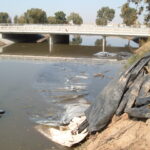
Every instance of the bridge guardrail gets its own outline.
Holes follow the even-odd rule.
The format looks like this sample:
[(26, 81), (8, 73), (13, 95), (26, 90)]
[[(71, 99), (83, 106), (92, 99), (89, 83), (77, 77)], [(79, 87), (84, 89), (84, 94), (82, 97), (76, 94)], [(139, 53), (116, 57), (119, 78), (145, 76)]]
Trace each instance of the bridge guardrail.
[(1, 25), (0, 23), (0, 32), (3, 33), (22, 33), (20, 32), (25, 33), (46, 33), (53, 34), (51, 33), (58, 34), (87, 34), (104, 35), (109, 35), (107, 34), (114, 35), (133, 35), (142, 36), (140, 35), (150, 36), (150, 28), (142, 28), (124, 27), (117, 27), (119, 26), (111, 27), (106, 26), (88, 25), (55, 25), (43, 24), (45, 25), (40, 24), (36, 25), (38, 24), (31, 25), (31, 24), (18, 25), (14, 24), (8, 25)]

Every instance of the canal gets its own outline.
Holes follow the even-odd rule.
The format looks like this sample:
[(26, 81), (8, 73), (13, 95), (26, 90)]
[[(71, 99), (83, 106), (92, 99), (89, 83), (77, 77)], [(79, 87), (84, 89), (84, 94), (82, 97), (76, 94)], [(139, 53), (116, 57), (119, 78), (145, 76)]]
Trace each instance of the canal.
[[(73, 103), (79, 99), (73, 99), (73, 96), (82, 95), (87, 102), (92, 103), (94, 102), (95, 98), (108, 82), (119, 75), (122, 70), (124, 63), (121, 61), (116, 61), (113, 59), (101, 59), (92, 55), (100, 51), (100, 47), (95, 45), (95, 40), (90, 37), (83, 37), (82, 44), (78, 45), (54, 45), (54, 50), (51, 54), (49, 51), (48, 43), (17, 43), (4, 48), (0, 55), (9, 55), (10, 58), (0, 58), (0, 108), (6, 110), (6, 112), (0, 119), (0, 149), (5, 150), (67, 150), (68, 148), (63, 147), (50, 141), (38, 132), (35, 128), (38, 120), (44, 119), (50, 116), (62, 114), (66, 105), (70, 105), (73, 101)], [(111, 39), (109, 39), (107, 48), (110, 52), (117, 53), (123, 51), (128, 41), (118, 39), (111, 44)], [(20, 59), (12, 59), (10, 55), (29, 56), (40, 56), (57, 57), (51, 61), (45, 61), (36, 59), (32, 60)], [(101, 77), (96, 75), (101, 73), (101, 74), (105, 75)], [(62, 61), (61, 57), (65, 57), (66, 59)], [(118, 42), (118, 46), (123, 48), (116, 48)], [(73, 58), (68, 60), (68, 58)], [(68, 97), (70, 98), (68, 102)]]

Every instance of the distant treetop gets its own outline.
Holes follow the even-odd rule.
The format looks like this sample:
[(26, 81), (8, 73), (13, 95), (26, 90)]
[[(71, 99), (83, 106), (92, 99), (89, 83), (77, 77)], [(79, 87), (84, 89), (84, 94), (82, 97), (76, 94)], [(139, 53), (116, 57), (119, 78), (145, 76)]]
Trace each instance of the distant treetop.
[(79, 14), (77, 13), (72, 12), (68, 17), (67, 19), (69, 23), (71, 20), (73, 24), (81, 25), (83, 22), (83, 20)]
[(127, 25), (128, 26), (134, 25), (136, 23), (137, 17), (137, 12), (135, 8), (128, 7), (130, 6), (128, 5), (130, 4), (126, 3), (122, 6), (121, 10), (121, 14), (120, 15), (123, 20), (123, 23)]
[(67, 22), (66, 15), (63, 11), (59, 11), (55, 13), (56, 24), (66, 24)]
[(0, 12), (0, 23), (11, 23), (11, 20), (8, 13), (6, 12)]
[(99, 25), (107, 25), (108, 23), (108, 22), (112, 21), (115, 15), (115, 10), (108, 7), (102, 7), (101, 9), (97, 11), (97, 15), (96, 24)]

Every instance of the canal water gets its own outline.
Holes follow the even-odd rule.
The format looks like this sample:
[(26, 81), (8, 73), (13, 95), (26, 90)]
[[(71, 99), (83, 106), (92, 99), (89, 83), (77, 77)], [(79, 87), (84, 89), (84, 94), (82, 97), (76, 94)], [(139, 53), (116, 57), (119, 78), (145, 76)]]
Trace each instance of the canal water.
[[(0, 54), (7, 55), (13, 55), (40, 56), (59, 57), (95, 57), (94, 53), (95, 54), (102, 51), (102, 41), (101, 37), (95, 36), (82, 36), (78, 38), (78, 37), (71, 36), (70, 39), (70, 44), (56, 44), (51, 47), (48, 44), (48, 42), (40, 43), (20, 43), (14, 44), (1, 48), (0, 49)], [(119, 38), (113, 37), (109, 37), (108, 39), (107, 37), (106, 48), (105, 52), (116, 53), (125, 52), (129, 52), (132, 50), (133, 50), (138, 47), (138, 44), (134, 43), (136, 42), (131, 41), (130, 44), (131, 47), (128, 47), (128, 40), (126, 39)]]
[[(78, 57), (72, 60), (63, 60), (55, 57), (56, 61), (52, 61), (50, 60), (46, 62), (41, 60), (21, 60), (5, 59), (0, 58), (0, 108), (6, 110), (6, 112), (0, 119), (0, 149), (5, 150), (67, 150), (68, 148), (63, 147), (50, 141), (38, 132), (35, 128), (37, 119), (46, 118), (57, 114), (61, 114), (64, 110), (64, 106), (71, 104), (73, 100), (78, 100), (73, 98), (74, 96), (81, 95), (90, 103), (94, 102), (95, 98), (108, 82), (119, 75), (122, 70), (123, 65), (121, 61), (94, 59), (93, 54), (100, 51), (99, 46), (93, 46), (91, 42), (88, 46), (84, 46), (84, 40), (88, 41), (90, 39), (83, 39), (83, 45), (54, 45), (55, 52), (51, 54), (49, 51), (48, 43), (42, 43), (38, 44), (32, 43), (22, 43), (14, 44), (4, 48), (1, 54), (17, 55), (48, 56)], [(111, 49), (109, 45), (110, 50), (116, 53), (121, 51), (124, 49)], [(103, 76), (97, 76), (97, 74), (103, 74)]]

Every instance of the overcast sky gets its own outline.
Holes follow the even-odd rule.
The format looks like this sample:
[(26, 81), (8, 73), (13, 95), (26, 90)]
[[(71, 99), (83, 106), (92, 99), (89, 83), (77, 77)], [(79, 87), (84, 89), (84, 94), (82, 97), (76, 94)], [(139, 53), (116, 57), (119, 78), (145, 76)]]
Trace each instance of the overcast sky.
[(63, 11), (68, 15), (72, 12), (76, 12), (80, 14), (82, 17), (84, 21), (84, 23), (95, 23), (96, 16), (97, 14), (97, 10), (104, 6), (108, 6), (115, 9), (116, 11), (116, 16), (114, 20), (112, 21), (115, 23), (120, 23), (121, 21), (120, 17), (119, 16), (120, 10), (120, 6), (126, 2), (128, 0), (1, 0), (1, 4), (0, 11), (4, 11), (9, 13), (11, 17), (14, 17), (16, 14), (19, 15), (23, 14), (27, 9), (34, 8), (40, 8), (46, 11), (48, 16), (50, 16), (54, 15), (55, 12), (58, 11), (62, 10)]

